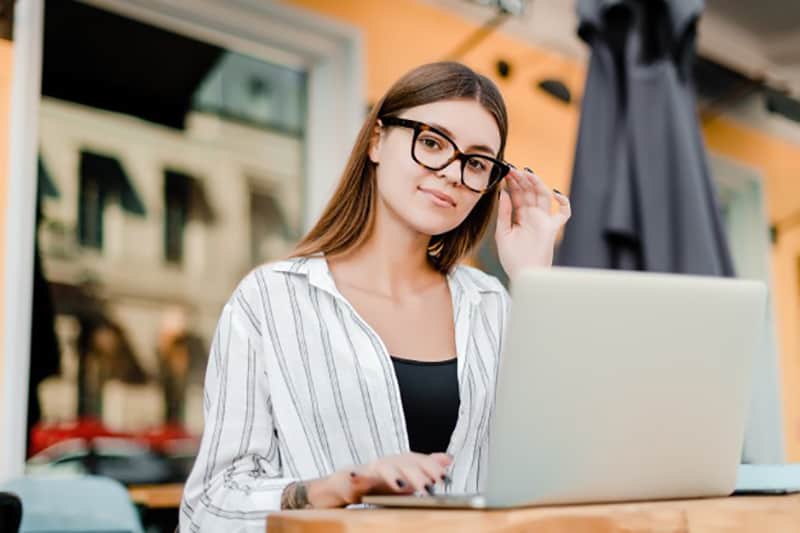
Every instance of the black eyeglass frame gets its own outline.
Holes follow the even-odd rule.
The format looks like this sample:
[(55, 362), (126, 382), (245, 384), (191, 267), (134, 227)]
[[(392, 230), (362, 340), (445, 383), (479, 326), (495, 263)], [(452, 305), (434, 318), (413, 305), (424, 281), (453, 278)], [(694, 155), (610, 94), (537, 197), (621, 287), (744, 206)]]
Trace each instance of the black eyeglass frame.
[[(430, 170), (440, 170), (445, 168), (458, 158), (461, 164), (461, 184), (471, 191), (480, 194), (485, 194), (498, 184), (508, 173), (511, 167), (508, 163), (492, 157), (481, 154), (475, 154), (463, 153), (449, 136), (432, 126), (419, 121), (391, 116), (378, 117), (384, 126), (394, 126), (408, 128), (414, 130), (411, 146), (411, 157), (419, 165)], [(454, 150), (453, 155), (441, 166), (435, 167), (424, 164), (417, 159), (415, 152), (415, 148), (418, 136), (423, 131), (433, 132), (450, 142)], [(468, 185), (464, 179), (464, 171), (467, 161), (474, 158), (478, 158), (489, 162), (499, 169), (498, 175), (492, 180), (491, 175), (489, 184), (483, 189), (476, 189)]]

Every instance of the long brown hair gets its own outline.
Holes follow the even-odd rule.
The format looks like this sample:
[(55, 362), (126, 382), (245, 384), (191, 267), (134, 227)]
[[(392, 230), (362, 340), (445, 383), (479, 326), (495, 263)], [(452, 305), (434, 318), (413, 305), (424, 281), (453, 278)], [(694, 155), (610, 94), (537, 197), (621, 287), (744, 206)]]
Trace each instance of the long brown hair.
[[(316, 224), (300, 242), (292, 254), (293, 258), (321, 253), (328, 255), (346, 252), (358, 247), (368, 239), (373, 231), (377, 198), (374, 163), (368, 158), (371, 140), (379, 117), (397, 115), (406, 109), (442, 100), (464, 98), (475, 99), (495, 118), (501, 138), (501, 145), (497, 157), (502, 160), (507, 136), (507, 113), (501, 94), (493, 82), (464, 65), (456, 62), (438, 62), (420, 66), (407, 73), (396, 82), (371, 110), (360, 131), (338, 186)], [(488, 226), (497, 201), (497, 195), (491, 191), (482, 196), (465, 220), (457, 227), (443, 234), (432, 236), (428, 248), (428, 261), (438, 271), (446, 273), (480, 241)]]

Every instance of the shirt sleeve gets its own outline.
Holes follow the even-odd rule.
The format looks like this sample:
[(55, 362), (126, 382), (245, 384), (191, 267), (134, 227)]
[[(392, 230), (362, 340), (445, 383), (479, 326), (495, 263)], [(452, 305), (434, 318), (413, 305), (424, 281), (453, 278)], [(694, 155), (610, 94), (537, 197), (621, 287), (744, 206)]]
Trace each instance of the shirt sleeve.
[[(506, 340), (511, 304), (511, 298), (507, 290), (500, 281), (494, 278), (497, 290), (496, 292), (497, 296), (493, 303), (492, 310), (496, 312), (497, 320), (497, 332), (498, 330), (494, 375), (494, 383), (498, 382), (500, 364)], [(488, 430), (485, 437), (479, 445), (480, 469), (479, 467), (477, 477), (478, 489), (480, 493), (486, 489), (488, 466), (489, 448), (491, 444)], [(488, 427), (492, 427), (495, 410), (497, 389), (495, 386), (495, 394), (492, 400), (489, 412), (489, 416)]]
[(180, 532), (264, 532), (267, 513), (279, 510), (282, 491), (293, 479), (284, 477), (273, 418), (264, 349), (272, 344), (264, 341), (262, 334), (266, 334), (259, 291), (251, 273), (240, 285), (224, 307), (215, 332), (207, 366), (204, 390), (204, 413), (205, 425), (197, 458), (185, 486), (180, 511)]
[(498, 360), (502, 355), (502, 351), (505, 343), (508, 327), (511, 304), (511, 298), (508, 291), (499, 280), (496, 280), (499, 290), (499, 314), (498, 312), (499, 320), (498, 329), (499, 333), (498, 338)]

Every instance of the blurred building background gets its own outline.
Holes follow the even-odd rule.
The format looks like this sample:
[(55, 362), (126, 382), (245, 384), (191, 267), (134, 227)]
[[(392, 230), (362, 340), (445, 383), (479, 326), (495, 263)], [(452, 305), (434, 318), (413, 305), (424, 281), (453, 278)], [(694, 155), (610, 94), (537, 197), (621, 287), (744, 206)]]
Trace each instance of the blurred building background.
[[(202, 395), (202, 369), (219, 312), (238, 280), (254, 265), (285, 255), (300, 235), (303, 192), (302, 165), (306, 98), (304, 73), (216, 47), (68, 0), (46, 10), (42, 101), (40, 105), (38, 178), (42, 217), (38, 234), (44, 269), (52, 287), (61, 352), (61, 377), (45, 382), (43, 403), (60, 409), (43, 411), (45, 421), (75, 420), (79, 405), (52, 396), (73, 395), (59, 380), (78, 385), (82, 346), (75, 340), (101, 318), (121, 326), (135, 360), (149, 377), (164, 376), (169, 336), (196, 335), (199, 345), (189, 356), (195, 394)], [(94, 47), (95, 34), (76, 39), (71, 26), (59, 22), (71, 18), (102, 28), (104, 49)], [(202, 427), (202, 411), (194, 408), (185, 421), (195, 432)], [(157, 411), (136, 420), (163, 423), (165, 412)], [(158, 60), (129, 43), (149, 40), (146, 49), (159, 54)], [(135, 429), (105, 416), (106, 423), (118, 429)], [(126, 67), (109, 70), (109, 55)], [(171, 314), (183, 315), (180, 324), (167, 324)], [(104, 415), (115, 410), (98, 409), (80, 414)], [(145, 93), (157, 103), (141, 102)]]
[[(174, 422), (193, 435), (202, 429), (202, 374), (218, 313), (239, 279), (254, 266), (284, 255), (313, 221), (338, 177), (361, 118), (397, 77), (421, 63), (445, 59), (459, 60), (495, 80), (503, 93), (511, 116), (507, 160), (534, 169), (552, 186), (568, 193), (588, 51), (575, 33), (577, 22), (573, 1), (413, 0), (298, 0), (271, 2), (192, 0), (181, 6), (165, 0), (46, 0), (43, 7), (41, 95), (35, 108), (36, 146), (30, 153), (30, 180), (37, 179), (37, 244), (55, 315), (59, 369), (37, 387), (45, 426), (94, 416), (115, 432), (141, 432)], [(755, 3), (710, 0), (699, 30), (698, 107), (738, 274), (768, 281), (772, 297), (781, 400), (780, 419), (788, 460), (800, 460), (800, 102), (800, 5), (790, 0), (771, 0)], [(0, 168), (7, 168), (12, 151), (11, 83), (26, 70), (11, 63), (15, 43), (0, 39)], [(472, 261), (500, 275), (489, 239)], [(9, 203), (9, 173), (0, 173), (0, 203)], [(5, 269), (14, 260), (15, 240), (0, 247)], [(2, 335), (9, 335), (10, 317), (5, 316)], [(34, 318), (31, 336), (40, 335)]]

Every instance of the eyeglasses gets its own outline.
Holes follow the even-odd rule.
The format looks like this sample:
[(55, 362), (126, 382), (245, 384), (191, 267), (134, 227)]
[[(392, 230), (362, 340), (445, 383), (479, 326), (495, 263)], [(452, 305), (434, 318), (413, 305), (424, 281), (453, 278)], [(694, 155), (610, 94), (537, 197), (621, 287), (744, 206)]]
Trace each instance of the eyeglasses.
[(394, 126), (408, 128), (414, 130), (411, 146), (411, 155), (413, 160), (420, 165), (431, 170), (442, 170), (456, 160), (461, 162), (461, 183), (467, 188), (476, 193), (484, 194), (490, 190), (506, 176), (510, 169), (508, 164), (492, 157), (479, 154), (466, 154), (460, 151), (454, 141), (445, 134), (434, 127), (418, 121), (388, 116), (379, 118), (384, 126)]

